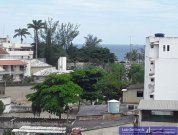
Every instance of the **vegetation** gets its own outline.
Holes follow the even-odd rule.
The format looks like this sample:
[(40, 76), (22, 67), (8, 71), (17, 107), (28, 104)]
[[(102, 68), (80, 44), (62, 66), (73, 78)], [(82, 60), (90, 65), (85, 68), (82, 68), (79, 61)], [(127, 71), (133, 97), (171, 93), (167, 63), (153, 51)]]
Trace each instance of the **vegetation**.
[(133, 64), (130, 69), (128, 75), (129, 81), (133, 84), (139, 83), (143, 83), (144, 81), (144, 69), (143, 65), (139, 64)]
[(26, 28), (22, 28), (22, 30), (20, 27), (19, 29), (15, 29), (15, 36), (14, 34), (13, 38), (20, 37), (21, 41), (22, 44), (23, 42), (23, 37), (27, 38), (26, 37), (26, 35), (30, 35), (30, 34)]
[(14, 135), (16, 134), (11, 132), (13, 131), (10, 130), (4, 130), (3, 135)]
[(38, 31), (43, 28), (44, 28), (44, 22), (43, 24), (42, 20), (32, 20), (32, 23), (27, 24), (28, 28), (30, 28), (34, 29), (34, 39), (35, 43), (34, 50), (34, 55), (36, 59), (38, 58), (37, 49), (37, 45), (39, 40), (38, 35)]
[(96, 85), (96, 89), (102, 93), (99, 94), (103, 96), (102, 99), (106, 101), (110, 100), (111, 99), (117, 99), (121, 98), (122, 93), (121, 91), (122, 89), (127, 87), (128, 86), (128, 82), (125, 78), (126, 72), (124, 66), (120, 64), (110, 64), (112, 65), (108, 65), (107, 69), (107, 73), (106, 71), (105, 74), (102, 79), (98, 81)]
[(75, 70), (75, 71), (70, 74), (72, 74), (72, 78), (73, 82), (79, 85), (83, 90), (83, 94), (81, 96), (82, 100), (83, 99), (89, 100), (92, 105), (92, 102), (99, 98), (100, 95), (99, 94), (100, 92), (95, 87), (96, 83), (97, 85), (98, 80), (100, 80), (101, 79), (103, 75), (102, 70), (96, 68), (92, 68), (90, 69), (83, 69), (85, 70), (81, 69)]
[(142, 49), (139, 51), (138, 51), (134, 49), (130, 52), (126, 53), (126, 54), (125, 58), (131, 62), (132, 63), (143, 63), (144, 61), (144, 50)]
[(4, 104), (0, 99), (0, 115), (2, 115), (5, 108), (4, 105)]
[(71, 81), (71, 79), (72, 79), (70, 74), (51, 74), (46, 78), (44, 82), (37, 84), (32, 88), (36, 91), (34, 93), (27, 95), (27, 99), (30, 101), (32, 101), (32, 110), (35, 116), (36, 114), (39, 115), (43, 111), (47, 111), (50, 113), (52, 113), (58, 115), (60, 118), (62, 113), (64, 112), (64, 109), (66, 106), (67, 108), (69, 103), (74, 103), (79, 102), (80, 98), (80, 96), (82, 93), (82, 88), (78, 85)]

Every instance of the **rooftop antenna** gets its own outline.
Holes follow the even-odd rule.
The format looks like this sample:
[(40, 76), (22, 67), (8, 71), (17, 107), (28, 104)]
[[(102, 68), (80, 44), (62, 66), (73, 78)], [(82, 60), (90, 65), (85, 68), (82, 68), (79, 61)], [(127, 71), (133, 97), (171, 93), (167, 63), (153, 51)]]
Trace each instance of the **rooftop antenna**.
[(131, 39), (132, 40), (130, 35), (130, 63), (131, 65), (132, 57), (131, 53), (132, 49), (132, 46), (131, 41), (132, 43)]

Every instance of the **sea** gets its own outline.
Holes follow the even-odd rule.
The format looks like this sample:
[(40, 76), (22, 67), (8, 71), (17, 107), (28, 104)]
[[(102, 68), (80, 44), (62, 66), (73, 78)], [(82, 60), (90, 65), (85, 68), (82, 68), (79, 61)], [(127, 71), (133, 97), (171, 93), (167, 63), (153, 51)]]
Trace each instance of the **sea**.
[[(100, 46), (108, 48), (109, 50), (110, 48), (110, 52), (114, 53), (119, 61), (123, 61), (125, 57), (127, 52), (129, 52), (134, 49), (138, 51), (142, 51), (140, 50), (144, 49), (144, 45), (137, 45), (133, 44), (135, 45), (131, 44), (132, 45), (124, 44), (103, 44)], [(77, 44), (76, 46), (80, 48), (80, 47), (84, 46), (81, 44)]]
[(135, 49), (135, 50), (140, 51), (143, 49), (144, 49), (144, 45), (132, 45), (134, 44), (130, 45), (126, 44), (125, 45), (119, 44), (103, 44), (102, 47), (106, 47), (106, 48), (110, 49), (111, 52), (115, 54), (118, 60), (120, 61), (124, 60), (125, 57), (127, 52), (131, 52), (129, 51)]

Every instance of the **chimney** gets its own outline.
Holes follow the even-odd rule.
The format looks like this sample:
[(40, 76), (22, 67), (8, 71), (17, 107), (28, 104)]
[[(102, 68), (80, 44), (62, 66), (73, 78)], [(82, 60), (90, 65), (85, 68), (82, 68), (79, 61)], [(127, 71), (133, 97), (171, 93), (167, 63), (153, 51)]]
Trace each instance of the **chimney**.
[(61, 71), (66, 71), (66, 57), (59, 57), (58, 62), (58, 70)]

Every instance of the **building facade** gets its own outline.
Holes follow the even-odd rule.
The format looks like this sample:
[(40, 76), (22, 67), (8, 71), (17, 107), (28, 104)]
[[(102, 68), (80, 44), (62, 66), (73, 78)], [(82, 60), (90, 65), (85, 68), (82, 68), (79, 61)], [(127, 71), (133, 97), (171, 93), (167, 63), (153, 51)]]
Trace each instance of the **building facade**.
[(12, 81), (21, 81), (24, 76), (25, 72), (26, 64), (28, 64), (20, 60), (4, 60), (0, 59), (0, 80), (4, 80), (8, 79), (9, 82), (9, 79), (12, 79)]
[(164, 34), (155, 34), (155, 37), (148, 37), (146, 38), (145, 57), (145, 77), (144, 86), (144, 99), (149, 100), (147, 99), (162, 100), (178, 100), (178, 95), (177, 97), (178, 91), (178, 84), (177, 80), (178, 76), (178, 37), (164, 37)]

